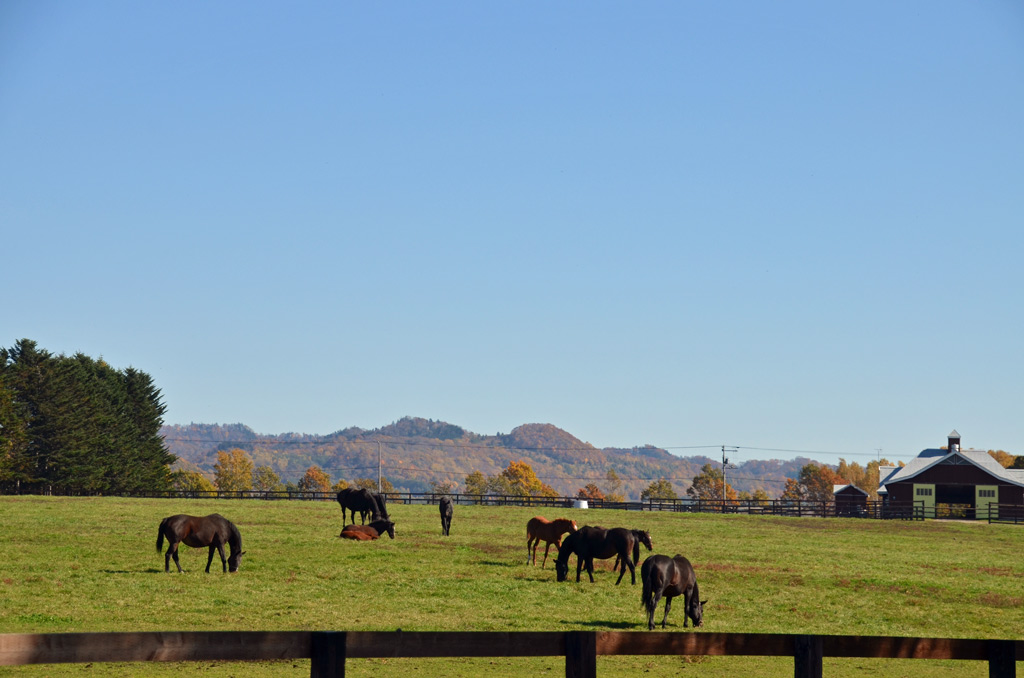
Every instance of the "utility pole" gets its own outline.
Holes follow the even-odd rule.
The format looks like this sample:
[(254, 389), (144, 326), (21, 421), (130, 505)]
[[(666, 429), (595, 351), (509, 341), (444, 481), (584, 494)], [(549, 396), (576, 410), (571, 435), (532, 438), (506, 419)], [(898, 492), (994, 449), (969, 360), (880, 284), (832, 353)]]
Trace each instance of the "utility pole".
[(381, 469), (382, 461), (381, 444), (379, 440), (375, 442), (377, 442), (378, 452), (378, 492), (382, 492), (382, 471)]
[[(727, 497), (726, 488), (727, 488), (726, 475), (727, 468), (730, 468), (729, 464), (729, 460), (726, 455), (727, 447), (723, 445), (722, 448), (722, 492), (721, 497), (723, 501), (723, 512), (724, 510), (724, 503)], [(738, 448), (732, 447), (727, 448), (730, 452), (734, 452), (738, 451)]]

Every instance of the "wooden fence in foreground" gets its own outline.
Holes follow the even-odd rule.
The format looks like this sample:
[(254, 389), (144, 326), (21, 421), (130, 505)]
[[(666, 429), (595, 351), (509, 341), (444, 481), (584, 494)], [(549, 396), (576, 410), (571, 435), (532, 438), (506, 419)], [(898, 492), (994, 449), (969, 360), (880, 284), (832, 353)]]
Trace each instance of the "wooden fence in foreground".
[(152, 632), (33, 634), (0, 634), (0, 666), (84, 662), (231, 661), (290, 659), (311, 659), (311, 678), (343, 678), (347, 658), (515, 657), (564, 657), (566, 678), (596, 678), (598, 655), (680, 655), (793, 657), (795, 678), (822, 678), (823, 657), (975, 660), (988, 662), (990, 678), (1014, 678), (1017, 656), (1024, 658), (1024, 641), (854, 636), (677, 632), (368, 632), (226, 631), (222, 632)]

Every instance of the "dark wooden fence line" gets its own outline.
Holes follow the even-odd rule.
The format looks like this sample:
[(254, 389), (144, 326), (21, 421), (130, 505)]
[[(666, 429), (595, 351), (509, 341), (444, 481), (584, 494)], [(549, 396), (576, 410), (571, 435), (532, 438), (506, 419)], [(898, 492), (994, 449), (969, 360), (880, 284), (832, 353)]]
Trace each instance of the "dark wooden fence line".
[(988, 661), (990, 678), (1015, 678), (1017, 657), (1024, 657), (1024, 641), (860, 636), (675, 632), (390, 632), (226, 631), (218, 632), (149, 632), (37, 634), (0, 634), (0, 666), (63, 663), (178, 661), (240, 661), (311, 658), (311, 678), (344, 677), (346, 659), (367, 658), (499, 657), (564, 657), (566, 678), (597, 678), (597, 656), (626, 655), (677, 655), (793, 657), (795, 678), (821, 678), (824, 658), (946, 659)]
[[(846, 517), (884, 519), (921, 520), (927, 516), (922, 502), (893, 502), (871, 501), (853, 510), (849, 506), (826, 501), (790, 500), (755, 500), (687, 499), (670, 500), (648, 499), (640, 501), (611, 502), (600, 499), (585, 500), (587, 508), (639, 511), (765, 515), (796, 517)], [(131, 492), (115, 493), (108, 496), (146, 498), (231, 500), (236, 499), (322, 501), (336, 501), (336, 492), (262, 491), (171, 491), (156, 492)], [(534, 497), (453, 493), (448, 495), (459, 505), (518, 506), (541, 508), (566, 508), (581, 507), (582, 501), (573, 497)], [(386, 497), (389, 502), (403, 504), (436, 504), (441, 495), (427, 492), (387, 492)], [(51, 488), (36, 491), (0, 486), (0, 494), (39, 494), (57, 496), (104, 496), (101, 494), (66, 488)], [(1016, 508), (1024, 523), (1024, 506)], [(1007, 511), (1006, 515), (1012, 515), (1011, 507), (1002, 505)]]

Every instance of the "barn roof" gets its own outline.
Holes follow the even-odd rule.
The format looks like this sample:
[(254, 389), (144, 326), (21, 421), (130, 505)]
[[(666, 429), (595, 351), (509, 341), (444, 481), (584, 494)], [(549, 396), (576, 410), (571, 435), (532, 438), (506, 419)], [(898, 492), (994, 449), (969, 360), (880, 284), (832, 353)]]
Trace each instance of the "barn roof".
[(842, 491), (848, 488), (854, 490), (867, 496), (869, 493), (855, 485), (849, 484), (834, 484), (833, 489), (833, 494), (837, 494)]
[(938, 464), (956, 457), (983, 470), (992, 476), (1008, 483), (1024, 487), (1024, 470), (1006, 469), (986, 451), (973, 449), (952, 451), (941, 449), (925, 449), (904, 467), (897, 468), (887, 475), (880, 474), (880, 493), (886, 493), (885, 486), (894, 482), (899, 482), (911, 479)]

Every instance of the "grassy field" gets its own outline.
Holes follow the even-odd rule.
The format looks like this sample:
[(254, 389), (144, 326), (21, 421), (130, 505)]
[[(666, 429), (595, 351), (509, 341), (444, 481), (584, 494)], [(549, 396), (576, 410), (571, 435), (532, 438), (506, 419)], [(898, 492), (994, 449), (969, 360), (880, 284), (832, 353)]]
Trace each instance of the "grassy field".
[[(353, 542), (336, 538), (342, 524), (339, 506), (325, 502), (197, 501), (88, 498), (0, 497), (0, 632), (180, 630), (645, 630), (639, 586), (615, 585), (610, 562), (599, 562), (596, 583), (556, 583), (551, 561), (546, 569), (525, 565), (525, 524), (537, 509), (457, 506), (450, 537), (442, 538), (436, 506), (389, 506), (397, 523), (395, 541)], [(817, 633), (1019, 639), (1024, 628), (1024, 527), (953, 522), (910, 522), (644, 513), (569, 509), (545, 514), (572, 517), (580, 523), (649, 529), (657, 553), (684, 553), (694, 563), (706, 607), (704, 630), (726, 632)], [(157, 525), (164, 516), (220, 512), (240, 526), (246, 552), (239, 574), (222, 575), (217, 557), (210, 575), (203, 573), (207, 551), (182, 548), (183, 575), (163, 573), (163, 556), (155, 551)], [(251, 663), (60, 665), (2, 668), (0, 674), (24, 676), (169, 676), (202, 669), (203, 676), (308, 676), (308, 661)], [(349, 676), (563, 675), (562, 660), (444, 660), (350, 660)], [(743, 658), (599, 657), (598, 674), (619, 675), (626, 671), (661, 677), (689, 672), (710, 675), (792, 676), (792, 660)], [(969, 662), (826, 660), (827, 676), (986, 676), (987, 664)], [(683, 631), (681, 602), (669, 618), (669, 630)]]

